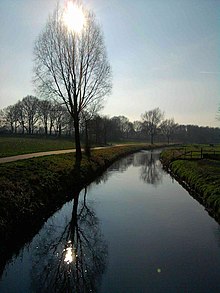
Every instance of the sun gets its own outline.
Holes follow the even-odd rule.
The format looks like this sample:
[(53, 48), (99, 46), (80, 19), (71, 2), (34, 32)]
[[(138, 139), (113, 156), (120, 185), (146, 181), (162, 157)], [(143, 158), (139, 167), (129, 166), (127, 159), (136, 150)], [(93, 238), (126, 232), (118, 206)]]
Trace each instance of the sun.
[(64, 10), (63, 16), (63, 20), (68, 29), (77, 33), (81, 33), (80, 32), (83, 28), (85, 21), (85, 17), (83, 12), (82, 7), (79, 6), (71, 1), (68, 1), (66, 6)]

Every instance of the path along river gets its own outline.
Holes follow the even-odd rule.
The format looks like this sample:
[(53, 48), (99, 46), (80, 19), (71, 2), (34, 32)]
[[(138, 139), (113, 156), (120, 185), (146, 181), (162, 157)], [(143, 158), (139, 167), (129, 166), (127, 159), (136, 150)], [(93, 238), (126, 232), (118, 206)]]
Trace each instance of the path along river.
[(159, 160), (159, 151), (142, 151), (122, 159), (114, 164), (95, 182), (79, 193), (74, 195), (75, 199), (67, 203), (49, 219), (34, 238), (20, 250), (19, 255), (13, 257), (6, 266), (0, 281), (0, 293), (63, 292), (94, 292), (115, 293), (170, 292), (197, 293), (220, 292), (220, 227), (208, 214), (200, 204), (196, 201), (173, 179), (162, 169)]

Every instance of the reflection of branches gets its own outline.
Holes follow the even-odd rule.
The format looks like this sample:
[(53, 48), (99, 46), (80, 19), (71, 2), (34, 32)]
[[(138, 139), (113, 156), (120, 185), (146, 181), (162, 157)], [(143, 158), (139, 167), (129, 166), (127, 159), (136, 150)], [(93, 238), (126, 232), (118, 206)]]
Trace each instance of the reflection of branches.
[(141, 167), (141, 174), (140, 178), (145, 182), (157, 186), (162, 180), (162, 171), (160, 167), (159, 166), (159, 158), (160, 150), (158, 151), (151, 152), (147, 151), (144, 151), (136, 153), (121, 159), (115, 162), (108, 170), (108, 172), (106, 172), (96, 180), (96, 184), (98, 184), (103, 181), (104, 182), (106, 182), (109, 178), (115, 171), (119, 172), (125, 172), (128, 168), (128, 167), (132, 165), (135, 167)]
[(131, 166), (133, 163), (134, 155), (130, 155), (130, 156), (125, 157), (115, 162), (109, 169), (110, 170), (117, 171), (122, 173), (126, 171), (130, 165)]
[(156, 186), (162, 182), (162, 171), (158, 165), (158, 157), (154, 154), (152, 153), (153, 152), (149, 153), (144, 156), (142, 156), (142, 160), (144, 160), (145, 162), (142, 161), (142, 165), (140, 178), (145, 182), (153, 185)]
[(107, 250), (107, 246), (102, 237), (99, 227), (99, 221), (93, 209), (89, 207), (86, 201), (86, 188), (84, 198), (79, 204), (79, 192), (74, 198), (71, 219), (66, 221), (58, 227), (52, 226), (49, 227), (45, 236), (38, 245), (37, 253), (34, 254), (33, 261), (32, 274), (33, 278), (32, 282), (33, 288), (36, 292), (85, 292), (96, 291), (100, 282), (101, 276), (104, 271), (106, 264)]
[(107, 172), (105, 172), (95, 180), (96, 184), (100, 184), (101, 182), (105, 182), (104, 183), (108, 180), (110, 176), (116, 172), (120, 172), (121, 173), (125, 172), (128, 168), (129, 166), (133, 164), (134, 157), (133, 156), (135, 155), (130, 155), (115, 162), (109, 167)]

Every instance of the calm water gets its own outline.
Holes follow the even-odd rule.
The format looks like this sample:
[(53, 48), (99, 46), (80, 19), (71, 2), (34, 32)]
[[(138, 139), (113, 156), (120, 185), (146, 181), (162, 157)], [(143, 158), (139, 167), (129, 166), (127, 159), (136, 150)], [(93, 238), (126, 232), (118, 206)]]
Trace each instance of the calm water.
[(148, 292), (182, 292), (211, 293), (220, 292), (220, 232), (219, 225), (205, 212), (203, 207), (190, 196), (181, 186), (162, 170), (158, 159), (159, 151), (151, 152), (143, 151), (116, 162), (100, 179), (81, 192), (78, 198), (66, 204), (47, 221), (39, 233), (33, 238), (32, 242), (21, 249), (19, 256), (14, 257), (6, 267), (0, 282), (0, 293), (67, 292), (98, 292), (111, 293), (133, 292), (137, 293)]

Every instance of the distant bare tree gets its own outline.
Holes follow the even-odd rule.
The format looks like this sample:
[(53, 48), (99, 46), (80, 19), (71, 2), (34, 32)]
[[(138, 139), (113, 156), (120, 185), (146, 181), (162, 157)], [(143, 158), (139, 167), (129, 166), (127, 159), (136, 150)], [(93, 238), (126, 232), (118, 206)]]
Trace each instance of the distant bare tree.
[(178, 125), (175, 123), (173, 118), (171, 119), (167, 119), (162, 122), (160, 126), (161, 133), (165, 135), (167, 139), (167, 142), (169, 145), (170, 141), (170, 140), (174, 134), (176, 130)]
[(27, 130), (28, 134), (33, 134), (34, 132), (35, 125), (38, 120), (38, 101), (39, 101), (36, 97), (29, 95), (25, 97), (24, 97), (21, 102), (25, 121), (26, 125), (25, 127)]
[(120, 120), (120, 129), (123, 137), (128, 138), (129, 134), (133, 129), (133, 125), (129, 120), (127, 117), (123, 116), (118, 116)]
[(103, 101), (103, 97), (111, 91), (111, 72), (105, 49), (103, 37), (100, 26), (97, 23), (93, 13), (83, 8), (85, 19), (85, 23), (81, 32), (77, 33), (67, 28), (63, 20), (63, 10), (58, 5), (52, 16), (50, 16), (44, 29), (36, 41), (34, 50), (35, 62), (35, 80), (38, 90), (42, 93), (54, 98), (58, 98), (63, 102), (74, 121), (76, 152), (76, 156), (77, 160), (81, 160), (81, 152), (80, 133), (79, 129), (80, 125), (80, 114), (84, 111), (90, 112), (90, 106), (95, 105), (99, 106)]
[(56, 135), (61, 136), (62, 131), (64, 128), (67, 121), (69, 115), (68, 115), (66, 107), (65, 107), (59, 103), (54, 103), (53, 107), (54, 115), (54, 125), (53, 123), (55, 133)]
[(154, 138), (157, 133), (159, 126), (163, 119), (164, 115), (164, 114), (159, 108), (155, 108), (155, 109), (148, 111), (146, 111), (143, 115), (142, 113), (143, 127), (145, 130), (150, 136), (151, 140), (151, 144), (155, 143), (154, 142)]
[(5, 114), (4, 110), (0, 110), (0, 132), (2, 132), (7, 131), (7, 127), (6, 122)]
[(104, 145), (107, 145), (107, 141), (109, 137), (109, 134), (111, 126), (111, 121), (109, 117), (108, 116), (104, 116), (103, 118), (102, 116), (103, 132), (103, 141)]
[(90, 157), (91, 153), (90, 154), (91, 143), (89, 135), (89, 127), (90, 129), (92, 119), (93, 119), (97, 116), (97, 112), (100, 110), (101, 106), (101, 104), (98, 108), (96, 104), (92, 104), (90, 107), (90, 111), (83, 111), (82, 110), (80, 119), (81, 121), (81, 125), (83, 129), (84, 127), (85, 133), (85, 147), (84, 145), (85, 155), (86, 153), (87, 157)]
[(39, 100), (39, 118), (42, 122), (44, 127), (45, 135), (49, 134), (48, 133), (48, 125), (49, 121), (50, 113), (52, 110), (52, 103), (50, 101), (46, 100)]
[(137, 121), (137, 120), (133, 122), (133, 128), (135, 132), (137, 138), (140, 138), (143, 130), (143, 123), (141, 121)]
[(19, 124), (20, 129), (21, 127), (21, 133), (24, 134), (25, 130), (25, 113), (22, 101), (19, 100), (15, 105), (16, 113), (17, 113), (17, 117)]
[(16, 133), (18, 125), (18, 119), (15, 105), (12, 105), (8, 106), (8, 107), (4, 109), (4, 114), (6, 123), (10, 125), (10, 129), (11, 133)]

